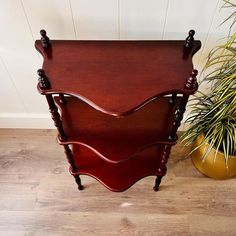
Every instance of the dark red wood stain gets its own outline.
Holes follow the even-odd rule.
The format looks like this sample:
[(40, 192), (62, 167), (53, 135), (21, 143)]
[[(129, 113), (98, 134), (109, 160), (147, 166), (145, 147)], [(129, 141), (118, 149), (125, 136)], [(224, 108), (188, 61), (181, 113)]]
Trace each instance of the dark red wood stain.
[(78, 173), (81, 174), (89, 175), (93, 177), (103, 184), (109, 189), (113, 191), (123, 191), (129, 188), (136, 182), (142, 178), (147, 176), (154, 175), (164, 175), (166, 170), (160, 170), (161, 159), (156, 157), (163, 155), (162, 154), (164, 146), (162, 145), (156, 145), (149, 148), (137, 154), (132, 158), (125, 162), (117, 163), (115, 164), (109, 163), (100, 158), (93, 152), (85, 147), (77, 145), (73, 145), (73, 150), (75, 161), (79, 169)]
[(133, 155), (151, 144), (158, 143), (174, 144), (174, 142), (170, 142), (168, 139), (172, 126), (172, 121), (176, 106), (180, 102), (178, 98), (176, 105), (169, 104), (169, 98), (165, 97), (158, 99), (148, 104), (139, 111), (131, 115), (120, 118), (115, 118), (109, 115), (100, 112), (94, 109), (85, 103), (74, 97), (65, 97), (66, 101), (66, 105), (59, 103), (60, 98), (56, 96), (55, 100), (62, 112), (62, 121), (64, 130), (67, 135), (67, 140), (59, 143), (75, 143), (89, 146), (105, 158), (111, 160), (109, 161), (117, 162), (128, 159)]
[[(74, 176), (79, 189), (84, 189), (79, 175), (89, 175), (96, 179), (112, 191), (125, 191), (141, 178), (151, 175), (157, 176), (154, 188), (157, 192), (162, 176), (166, 175), (166, 166), (172, 145), (177, 141), (176, 132), (181, 122), (189, 95), (194, 93), (198, 87), (196, 79), (197, 71), (193, 70), (192, 57), (201, 47), (200, 41), (194, 41), (194, 30), (190, 31), (186, 41), (76, 41), (50, 40), (45, 31), (41, 30), (41, 41), (37, 40), (34, 45), (44, 58), (43, 68), (38, 71), (39, 78), (38, 89), (40, 93), (46, 96), (54, 123), (58, 130), (58, 141), (64, 148), (70, 167), (71, 174)], [(61, 116), (58, 112), (57, 106), (61, 110)], [(172, 95), (167, 97), (163, 95)]]
[[(40, 41), (36, 41), (36, 47), (44, 58), (43, 68), (51, 84), (52, 89), (48, 90), (40, 91), (44, 94), (48, 92), (61, 92), (77, 96), (103, 111), (115, 115), (120, 115), (138, 107), (143, 103), (153, 97), (174, 92), (191, 94), (194, 90), (188, 90), (184, 88), (186, 79), (188, 78), (193, 67), (192, 62), (192, 55), (185, 59), (183, 57), (183, 51), (184, 41), (71, 41), (51, 40), (51, 49), (43, 49)], [(190, 55), (200, 47), (200, 42), (195, 40), (195, 46)]]

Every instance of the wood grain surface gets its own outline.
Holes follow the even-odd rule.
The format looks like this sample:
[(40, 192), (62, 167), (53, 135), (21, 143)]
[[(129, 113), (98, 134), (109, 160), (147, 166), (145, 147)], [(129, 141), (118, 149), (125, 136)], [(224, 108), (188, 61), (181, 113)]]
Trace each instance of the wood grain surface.
[(76, 96), (83, 100), (95, 108), (111, 115), (118, 116), (131, 112), (154, 98), (165, 94), (178, 93), (193, 94), (195, 89), (185, 89), (185, 84), (193, 68), (192, 57), (201, 47), (201, 42), (198, 40), (194, 41), (193, 48), (188, 50), (183, 50), (185, 41), (91, 41), (69, 40), (50, 40), (51, 47), (46, 49), (43, 48), (40, 41), (36, 40), (35, 45), (36, 49), (40, 52), (44, 59), (42, 68), (49, 80), (51, 85), (51, 89), (42, 89), (38, 88), (42, 94), (55, 93), (64, 93)]
[(84, 102), (74, 97), (65, 97), (66, 104), (60, 104), (58, 95), (54, 97), (57, 105), (61, 111), (63, 128), (67, 136), (66, 141), (59, 141), (59, 143), (77, 144), (88, 147), (100, 156), (112, 161), (117, 162), (128, 159), (153, 144), (168, 144), (172, 145), (176, 143), (167, 139), (171, 132), (173, 119), (176, 108), (180, 101), (180, 98), (177, 98), (175, 104), (170, 104), (169, 97), (160, 98), (151, 102), (138, 111), (128, 116), (116, 119), (108, 114), (105, 114), (94, 109)]
[(78, 191), (74, 180), (68, 173), (68, 167), (62, 147), (58, 146), (55, 139), (56, 131), (52, 130), (34, 130), (0, 129), (0, 235), (8, 236), (23, 235), (115, 235), (182, 235), (223, 235), (232, 236), (236, 235), (236, 203), (235, 199), (236, 189), (235, 179), (220, 181), (213, 180), (205, 177), (196, 171), (189, 159), (184, 159), (187, 149), (178, 144), (172, 150), (168, 164), (168, 173), (163, 179), (159, 192), (154, 192), (152, 188), (156, 177), (148, 177), (140, 181), (126, 192), (118, 193), (111, 192), (90, 177), (82, 176), (82, 180), (85, 184), (86, 191)]

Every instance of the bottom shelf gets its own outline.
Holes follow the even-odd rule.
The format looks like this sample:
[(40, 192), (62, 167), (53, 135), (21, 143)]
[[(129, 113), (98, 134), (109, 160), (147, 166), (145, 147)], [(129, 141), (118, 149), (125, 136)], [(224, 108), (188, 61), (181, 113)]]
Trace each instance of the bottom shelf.
[(161, 169), (162, 164), (161, 159), (165, 145), (158, 145), (152, 146), (142, 151), (132, 158), (126, 161), (118, 163), (111, 163), (107, 162), (102, 159), (89, 149), (83, 146), (74, 144), (72, 145), (75, 162), (79, 169), (79, 175), (88, 175), (96, 179), (111, 191), (123, 191), (131, 187), (134, 183), (143, 178), (147, 176), (154, 175), (164, 175), (166, 171), (166, 167), (165, 166)]

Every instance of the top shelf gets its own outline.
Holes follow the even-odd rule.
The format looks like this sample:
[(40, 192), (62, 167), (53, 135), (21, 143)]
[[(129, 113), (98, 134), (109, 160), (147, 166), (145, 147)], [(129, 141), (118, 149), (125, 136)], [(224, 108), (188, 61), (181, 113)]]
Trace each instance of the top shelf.
[(201, 47), (201, 41), (194, 41), (194, 45), (191, 49), (183, 50), (184, 46), (184, 41), (88, 41), (50, 40), (51, 47), (46, 49), (42, 47), (41, 40), (36, 40), (35, 45), (36, 49), (41, 53), (44, 59), (43, 65), (43, 69), (51, 84), (51, 89), (42, 89), (38, 86), (39, 91), (43, 94), (63, 93), (79, 97), (79, 98), (92, 106), (96, 109), (114, 116), (121, 116), (132, 112), (138, 109), (144, 104), (156, 97), (172, 93), (193, 94), (196, 89), (185, 88), (186, 80), (188, 79), (193, 68), (192, 57)]

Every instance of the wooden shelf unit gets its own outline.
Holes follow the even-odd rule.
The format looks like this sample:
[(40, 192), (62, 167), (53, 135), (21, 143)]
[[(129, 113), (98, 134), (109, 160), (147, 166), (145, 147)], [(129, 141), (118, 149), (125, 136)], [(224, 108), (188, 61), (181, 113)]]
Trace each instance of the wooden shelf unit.
[(79, 188), (83, 189), (80, 178), (83, 174), (92, 176), (112, 191), (124, 191), (145, 176), (153, 175), (157, 176), (154, 190), (158, 190), (161, 179), (166, 173), (166, 165), (171, 147), (177, 140), (176, 133), (181, 121), (189, 95), (194, 93), (197, 89), (196, 75), (197, 71), (193, 69), (192, 57), (201, 47), (200, 41), (194, 41), (194, 30), (190, 31), (185, 41), (91, 41), (49, 40), (45, 31), (41, 30), (41, 40), (36, 40), (35, 47), (42, 55), (44, 60), (42, 69), (38, 70), (39, 79), (38, 88), (39, 92), (46, 96), (51, 114), (58, 131), (58, 142), (64, 147), (67, 158), (70, 164), (70, 172), (74, 176)]

